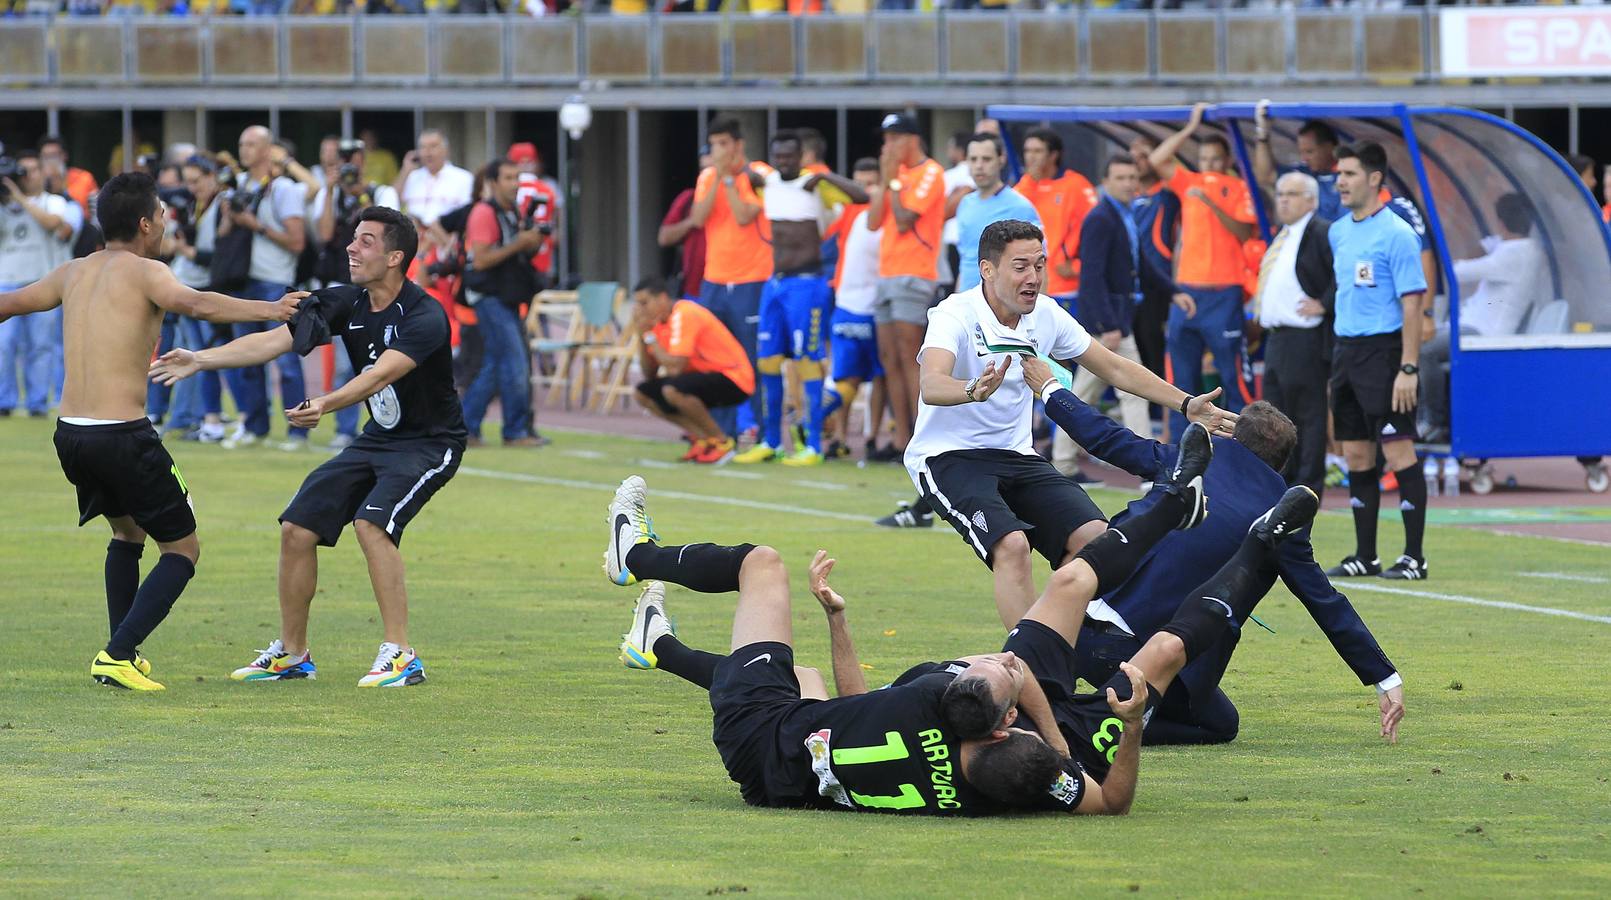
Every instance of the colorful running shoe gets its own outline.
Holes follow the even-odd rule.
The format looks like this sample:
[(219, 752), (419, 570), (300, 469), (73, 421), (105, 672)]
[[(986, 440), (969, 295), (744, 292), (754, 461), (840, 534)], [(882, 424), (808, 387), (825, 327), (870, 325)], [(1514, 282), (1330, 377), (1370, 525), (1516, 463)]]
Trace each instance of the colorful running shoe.
[(370, 672), (358, 681), (358, 687), (397, 687), (418, 685), (426, 680), (422, 662), (411, 648), (404, 648), (394, 643), (383, 642)]
[(316, 679), (316, 669), (309, 650), (305, 650), (299, 657), (293, 657), (286, 653), (283, 642), (277, 638), (249, 665), (235, 670), (230, 674), (232, 679), (245, 682), (261, 682), (281, 680)]

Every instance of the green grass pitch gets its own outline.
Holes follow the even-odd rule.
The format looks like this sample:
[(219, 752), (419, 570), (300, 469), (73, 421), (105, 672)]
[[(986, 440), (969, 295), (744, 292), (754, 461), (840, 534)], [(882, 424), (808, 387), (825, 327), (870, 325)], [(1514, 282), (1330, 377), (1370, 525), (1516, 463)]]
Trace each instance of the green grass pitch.
[[(1344, 587), (1406, 677), (1408, 712), (1397, 747), (1378, 739), (1374, 692), (1358, 684), (1296, 601), (1279, 588), (1258, 610), (1278, 634), (1249, 630), (1224, 684), (1242, 710), (1241, 737), (1229, 747), (1144, 750), (1138, 798), (1130, 818), (939, 820), (745, 808), (709, 743), (710, 715), (703, 694), (666, 674), (625, 671), (614, 656), (636, 592), (607, 584), (599, 569), (609, 488), (634, 470), (648, 477), (655, 524), (665, 539), (770, 542), (794, 565), (799, 660), (827, 668), (825, 629), (804, 584), (804, 563), (818, 546), (840, 558), (836, 577), (873, 684), (920, 660), (994, 649), (1001, 641), (987, 574), (950, 530), (893, 533), (864, 523), (911, 490), (897, 467), (725, 472), (664, 465), (677, 449), (662, 443), (566, 434), (545, 451), (479, 450), (407, 533), (412, 636), (431, 679), (417, 690), (359, 691), (355, 686), (380, 640), (374, 605), (355, 540), (323, 552), (312, 634), (318, 682), (241, 686), (226, 677), (275, 635), (276, 516), (317, 457), (177, 444), (174, 452), (195, 495), (203, 553), (197, 577), (145, 650), (168, 692), (138, 696), (94, 685), (86, 667), (106, 635), (102, 579), (105, 525), (74, 529), (73, 498), (51, 450), (49, 421), (0, 421), (0, 896), (168, 895), (919, 896), (1225, 895), (1392, 896), (1604, 895), (1611, 882), (1611, 624)], [(1434, 579), (1411, 589), (1604, 615), (1611, 613), (1606, 584), (1520, 577), (1523, 571), (1611, 575), (1606, 549), (1434, 526), (1427, 541)], [(725, 649), (732, 601), (671, 588), (667, 606), (690, 644)], [(1347, 517), (1328, 514), (1316, 528), (1323, 559), (1340, 558), (1352, 543)], [(1097, 500), (1113, 512), (1127, 497), (1104, 490)]]

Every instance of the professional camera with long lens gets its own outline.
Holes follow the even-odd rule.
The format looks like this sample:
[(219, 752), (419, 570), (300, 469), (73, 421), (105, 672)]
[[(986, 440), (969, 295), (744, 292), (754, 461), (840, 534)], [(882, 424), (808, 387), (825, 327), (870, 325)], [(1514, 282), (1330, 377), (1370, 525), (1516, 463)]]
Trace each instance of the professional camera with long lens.
[(351, 188), (357, 186), (362, 182), (362, 168), (354, 162), (355, 157), (365, 149), (363, 141), (354, 139), (340, 141), (338, 152), (343, 162), (338, 171), (338, 181), (344, 188)]

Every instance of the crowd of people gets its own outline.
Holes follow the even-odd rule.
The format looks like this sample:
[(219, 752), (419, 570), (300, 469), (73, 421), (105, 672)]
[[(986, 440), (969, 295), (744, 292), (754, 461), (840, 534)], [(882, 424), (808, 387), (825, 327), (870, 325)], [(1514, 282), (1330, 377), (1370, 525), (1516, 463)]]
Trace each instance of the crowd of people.
[[(400, 161), (366, 130), (359, 139), (325, 137), (311, 166), (299, 163), (294, 146), (259, 125), (244, 129), (234, 151), (208, 151), (181, 142), (161, 153), (139, 144), (131, 168), (153, 177), (164, 205), (165, 236), (159, 254), (183, 285), (259, 301), (274, 301), (291, 289), (312, 289), (348, 283), (348, 249), (365, 208), (404, 210), (416, 227), (420, 247), (406, 274), (445, 306), (451, 319), (456, 378), (473, 444), (480, 442), (482, 420), (495, 399), (503, 412), (502, 442), (511, 446), (542, 446), (533, 418), (526, 314), (536, 293), (553, 282), (561, 201), (557, 183), (545, 177), (535, 144), (520, 141), (474, 173), (452, 163), (448, 138), (428, 128)], [(70, 165), (61, 139), (49, 135), (34, 148), (12, 152), (0, 220), (8, 239), (0, 243), (0, 290), (22, 287), (69, 259), (86, 256), (103, 245), (95, 218), (98, 183), (94, 173)], [(267, 442), (274, 419), (268, 389), (277, 382), (281, 408), (292, 409), (310, 395), (307, 375), (340, 387), (365, 367), (336, 345), (305, 367), (303, 358), (288, 351), (267, 367), (249, 366), (148, 390), (147, 415), (167, 435), (235, 449)], [(60, 402), (63, 376), (60, 308), (0, 322), (0, 415), (18, 411), (41, 417)], [(164, 319), (159, 351), (212, 348), (265, 327), (262, 322), (216, 325), (171, 312)], [(331, 445), (343, 449), (360, 433), (356, 406), (339, 412)], [(292, 423), (279, 447), (294, 451), (308, 447), (308, 429)], [(226, 422), (223, 390), (233, 397), (236, 419)], [(111, 168), (122, 169), (121, 147)]]

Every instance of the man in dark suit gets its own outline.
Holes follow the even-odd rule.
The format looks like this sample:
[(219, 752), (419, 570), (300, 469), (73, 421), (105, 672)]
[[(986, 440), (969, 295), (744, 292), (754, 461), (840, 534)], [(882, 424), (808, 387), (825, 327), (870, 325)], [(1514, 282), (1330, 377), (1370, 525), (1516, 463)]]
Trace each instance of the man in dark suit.
[(1255, 307), (1265, 341), (1264, 398), (1289, 417), (1297, 429), (1297, 447), (1282, 472), (1289, 483), (1306, 485), (1319, 496), (1324, 487), (1328, 408), (1327, 391), (1332, 351), (1332, 323), (1336, 292), (1328, 230), (1331, 223), (1317, 213), (1319, 187), (1313, 176), (1294, 171), (1281, 176), (1276, 185), (1276, 214), (1282, 224), (1261, 261)]
[[(1212, 514), (1195, 530), (1172, 533), (1153, 548), (1127, 580), (1092, 603), (1075, 647), (1079, 677), (1099, 685), (1172, 617), (1205, 572), (1217, 571), (1235, 552), (1254, 521), (1281, 498), (1287, 487), (1279, 472), (1296, 441), (1293, 425), (1272, 405), (1260, 401), (1243, 409), (1232, 438), (1214, 438), (1214, 462), (1205, 475), (1204, 491), (1212, 498)], [(1346, 597), (1335, 589), (1315, 561), (1308, 534), (1298, 534), (1281, 545), (1271, 565), (1256, 573), (1258, 592), (1267, 592), (1279, 577), (1297, 598), (1362, 683), (1377, 686), (1383, 737), (1393, 737), (1404, 712), (1402, 679)], [(1240, 636), (1239, 627), (1186, 667), (1158, 707), (1145, 732), (1146, 743), (1192, 744), (1229, 742), (1238, 734), (1239, 713), (1219, 685)], [(1049, 417), (1096, 457), (1149, 481), (1167, 478), (1168, 466), (1178, 453), (1174, 446), (1138, 437), (1060, 388), (1043, 361), (1026, 360), (1023, 377), (1044, 399)], [(1111, 520), (1121, 531), (1126, 518), (1158, 502), (1155, 493), (1139, 499)]]

